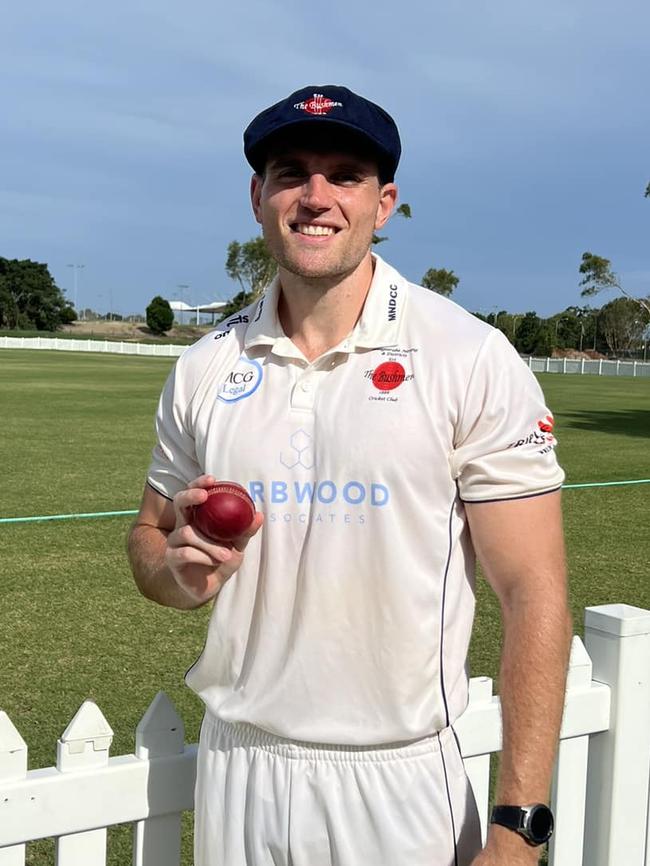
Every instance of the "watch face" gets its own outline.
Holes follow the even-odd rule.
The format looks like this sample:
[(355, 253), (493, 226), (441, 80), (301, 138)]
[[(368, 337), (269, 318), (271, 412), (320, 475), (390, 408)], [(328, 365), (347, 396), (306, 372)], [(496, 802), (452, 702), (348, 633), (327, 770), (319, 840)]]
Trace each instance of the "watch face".
[(547, 806), (539, 804), (533, 807), (529, 815), (527, 823), (527, 829), (532, 840), (537, 844), (541, 844), (549, 839), (553, 831), (553, 816), (551, 811)]

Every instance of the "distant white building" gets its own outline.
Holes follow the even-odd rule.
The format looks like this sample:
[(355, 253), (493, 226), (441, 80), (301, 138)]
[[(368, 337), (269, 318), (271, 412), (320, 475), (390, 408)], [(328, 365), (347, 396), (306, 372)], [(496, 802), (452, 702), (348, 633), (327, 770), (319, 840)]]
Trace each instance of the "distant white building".
[(208, 304), (202, 304), (194, 306), (190, 305), (183, 301), (174, 300), (169, 302), (171, 308), (174, 313), (180, 314), (179, 321), (183, 322), (183, 314), (187, 313), (195, 315), (195, 321), (198, 326), (200, 319), (200, 314), (211, 314), (214, 320), (215, 315), (223, 309), (227, 303), (226, 301), (215, 301)]

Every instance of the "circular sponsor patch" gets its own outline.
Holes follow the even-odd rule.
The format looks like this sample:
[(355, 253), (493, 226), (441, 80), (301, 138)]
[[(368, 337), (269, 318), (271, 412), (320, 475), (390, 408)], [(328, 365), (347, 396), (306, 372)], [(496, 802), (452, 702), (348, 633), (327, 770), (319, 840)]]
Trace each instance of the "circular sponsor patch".
[(373, 386), (382, 391), (387, 391), (395, 389), (405, 381), (405, 371), (403, 366), (396, 362), (386, 362), (379, 365), (375, 370), (372, 377)]

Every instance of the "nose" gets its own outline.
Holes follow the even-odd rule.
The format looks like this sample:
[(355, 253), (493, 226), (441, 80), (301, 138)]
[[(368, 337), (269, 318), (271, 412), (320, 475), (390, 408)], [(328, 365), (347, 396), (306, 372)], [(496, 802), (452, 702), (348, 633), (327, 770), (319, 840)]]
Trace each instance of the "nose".
[(300, 203), (306, 208), (312, 211), (317, 211), (321, 212), (327, 210), (331, 207), (333, 202), (331, 185), (327, 179), (323, 174), (314, 173), (309, 175), (304, 184)]

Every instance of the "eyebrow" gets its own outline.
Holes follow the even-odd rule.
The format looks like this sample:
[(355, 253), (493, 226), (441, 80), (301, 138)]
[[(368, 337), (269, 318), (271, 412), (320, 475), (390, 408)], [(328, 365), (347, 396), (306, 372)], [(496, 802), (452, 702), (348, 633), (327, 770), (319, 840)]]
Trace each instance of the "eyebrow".
[[(344, 156), (340, 161), (335, 161), (329, 169), (330, 172), (347, 171), (358, 173), (373, 174), (373, 168), (370, 163), (360, 158)], [(297, 156), (280, 156), (269, 158), (269, 168), (277, 170), (284, 168), (304, 168), (307, 161)]]

